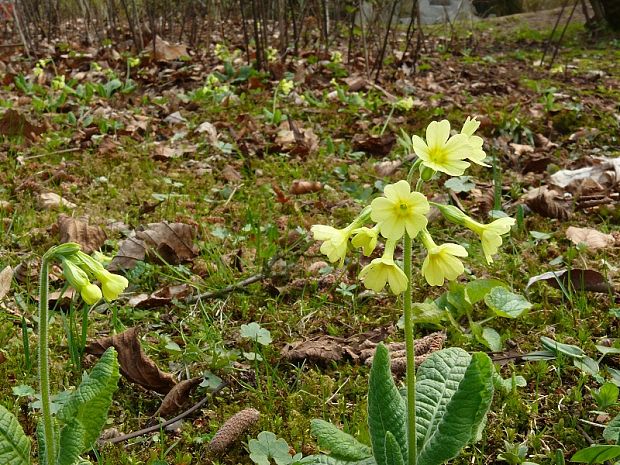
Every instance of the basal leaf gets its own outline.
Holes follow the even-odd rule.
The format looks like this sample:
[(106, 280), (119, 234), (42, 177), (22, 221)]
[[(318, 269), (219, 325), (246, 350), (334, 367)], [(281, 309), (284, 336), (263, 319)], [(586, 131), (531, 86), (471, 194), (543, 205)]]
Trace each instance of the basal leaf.
[(608, 423), (603, 432), (603, 437), (608, 441), (613, 442), (616, 444), (620, 444), (620, 415), (617, 415)]
[(385, 459), (387, 464), (394, 465), (404, 465), (404, 459), (401, 451), (397, 441), (394, 436), (391, 432), (387, 431), (385, 438)]
[(541, 340), (542, 345), (547, 349), (557, 354), (561, 353), (568, 356), (572, 358), (576, 358), (581, 359), (586, 357), (586, 353), (580, 348), (574, 345), (571, 345), (558, 342), (552, 339), (542, 335)]
[(393, 465), (385, 462), (385, 440), (386, 432), (391, 432), (399, 446), (405, 460), (406, 459), (407, 449), (406, 422), (406, 413), (405, 402), (398, 390), (392, 377), (390, 360), (388, 350), (383, 344), (378, 344), (370, 373), (368, 400), (368, 418), (373, 454), (378, 465)]
[(315, 455), (304, 457), (299, 463), (306, 465), (377, 465), (377, 463), (373, 457), (371, 457), (357, 461), (349, 461), (338, 459), (334, 457), (322, 455)]
[(476, 280), (469, 282), (465, 285), (465, 289), (466, 295), (470, 303), (474, 305), (485, 298), (484, 297), (496, 287), (504, 287), (507, 285), (505, 283), (499, 280), (493, 279), (476, 279)]
[(31, 444), (30, 440), (23, 431), (16, 417), (4, 407), (0, 404), (0, 463), (8, 465), (30, 465), (30, 452)]
[(482, 337), (486, 346), (492, 351), (497, 352), (501, 350), (502, 348), (501, 336), (495, 329), (488, 327), (482, 327)]
[(330, 450), (330, 455), (336, 458), (351, 461), (361, 460), (372, 456), (372, 452), (371, 448), (359, 442), (352, 436), (342, 431), (332, 424), (323, 420), (317, 419), (311, 420), (311, 431), (313, 435), (317, 437), (318, 442), (321, 447)]
[(416, 388), (417, 396), (416, 410), (418, 418), (418, 465), (438, 465), (458, 455), (461, 449), (475, 438), (490, 406), (493, 393), (493, 374), (494, 370), (491, 360), (484, 354), (478, 353), (471, 356), (460, 348), (449, 348), (433, 354), (420, 366)]
[(600, 464), (620, 456), (620, 445), (594, 445), (576, 452), (570, 459), (573, 462), (593, 464)]
[(83, 442), (81, 453), (87, 451), (98, 437), (107, 418), (107, 414), (112, 401), (112, 397), (117, 387), (119, 376), (119, 367), (114, 348), (108, 348), (89, 375), (84, 375), (82, 382), (63, 407), (58, 414), (58, 419), (67, 426), (77, 419), (84, 429)]
[(532, 304), (522, 296), (511, 292), (503, 287), (499, 286), (494, 288), (483, 298), (488, 307), (498, 316), (509, 318), (517, 318), (532, 307)]
[(75, 419), (64, 425), (60, 432), (60, 444), (58, 454), (57, 465), (75, 465), (78, 460), (80, 454), (83, 450), (84, 441), (86, 430), (79, 420)]

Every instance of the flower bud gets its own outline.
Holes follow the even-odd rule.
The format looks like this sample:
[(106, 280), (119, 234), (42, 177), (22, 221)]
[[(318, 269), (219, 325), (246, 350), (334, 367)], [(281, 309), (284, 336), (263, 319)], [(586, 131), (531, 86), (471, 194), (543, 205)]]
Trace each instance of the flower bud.
[(443, 216), (449, 221), (455, 224), (459, 225), (464, 226), (470, 218), (458, 208), (454, 206), (450, 205), (446, 205), (433, 203), (434, 206), (439, 209)]
[(102, 297), (102, 293), (99, 287), (94, 284), (90, 283), (83, 287), (80, 291), (83, 300), (89, 305), (93, 305), (99, 301)]
[(431, 180), (434, 175), (436, 171), (431, 168), (430, 168), (423, 164), (421, 164), (420, 167), (420, 176), (423, 181), (427, 181)]

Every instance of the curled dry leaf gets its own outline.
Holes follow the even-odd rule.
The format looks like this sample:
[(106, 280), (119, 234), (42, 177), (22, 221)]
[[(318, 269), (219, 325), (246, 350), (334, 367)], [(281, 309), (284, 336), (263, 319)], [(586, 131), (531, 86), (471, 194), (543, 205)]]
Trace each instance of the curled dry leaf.
[(396, 141), (396, 135), (389, 133), (381, 136), (358, 134), (354, 135), (352, 142), (353, 150), (358, 151), (362, 151), (374, 156), (379, 156), (383, 157), (388, 155), (391, 151)]
[(525, 203), (535, 212), (547, 217), (563, 220), (570, 218), (572, 211), (572, 202), (557, 191), (550, 189), (547, 186), (531, 189), (524, 197)]
[(572, 270), (562, 269), (564, 270), (553, 271), (534, 276), (529, 279), (526, 288), (526, 290), (534, 284), (540, 282), (544, 282), (557, 289), (572, 287), (573, 289), (581, 291), (589, 291), (603, 293), (608, 293), (612, 291), (612, 287), (602, 274), (596, 271), (587, 269), (570, 269)]
[(162, 394), (166, 394), (177, 384), (173, 376), (160, 370), (155, 363), (143, 351), (139, 338), (138, 329), (134, 327), (114, 336), (102, 338), (92, 342), (86, 347), (86, 353), (94, 355), (101, 356), (107, 348), (112, 346), (117, 350), (121, 374), (129, 380), (146, 388)]
[(227, 420), (219, 429), (212, 439), (208, 446), (208, 450), (212, 453), (216, 454), (220, 454), (226, 451), (248, 430), (257, 423), (260, 417), (260, 412), (254, 408), (249, 408), (240, 411)]
[(65, 215), (60, 215), (57, 224), (61, 243), (74, 242), (79, 244), (84, 252), (88, 254), (100, 249), (107, 238), (105, 233), (100, 226), (92, 226), (88, 224), (88, 220), (84, 218), (76, 218)]
[(186, 45), (182, 44), (173, 44), (155, 35), (155, 46), (151, 43), (146, 45), (145, 49), (151, 51), (152, 57), (155, 61), (174, 61), (186, 56), (189, 56)]
[(571, 191), (577, 190), (583, 181), (587, 179), (595, 181), (605, 187), (610, 188), (616, 185), (620, 180), (620, 158), (594, 157), (593, 159), (596, 164), (591, 166), (573, 170), (561, 170), (553, 174), (550, 179), (553, 184)]
[(583, 243), (590, 249), (594, 250), (614, 246), (615, 242), (613, 235), (601, 233), (601, 232), (591, 228), (582, 228), (570, 226), (566, 231), (566, 237), (575, 244)]
[(187, 404), (189, 397), (196, 387), (202, 382), (203, 378), (199, 377), (179, 382), (167, 393), (158, 409), (153, 416), (166, 418), (174, 416), (178, 412)]
[(210, 145), (216, 145), (218, 141), (218, 133), (216, 127), (212, 123), (208, 122), (202, 122), (194, 131), (201, 134), (204, 134), (206, 138)]
[(295, 180), (292, 184), (289, 191), (291, 195), (303, 195), (303, 194), (319, 192), (323, 187), (322, 183), (317, 181)]
[(402, 165), (402, 160), (389, 160), (376, 163), (374, 166), (375, 173), (379, 176), (384, 177), (388, 177), (394, 174)]
[(114, 271), (132, 269), (138, 261), (143, 261), (147, 259), (156, 263), (164, 262), (175, 265), (188, 261), (197, 255), (198, 249), (193, 243), (196, 233), (196, 228), (188, 224), (160, 222), (148, 224), (144, 230), (136, 232), (135, 236), (130, 237), (121, 243), (119, 251), (110, 264), (107, 270)]
[(14, 272), (11, 266), (7, 265), (0, 273), (0, 300), (4, 298), (10, 290)]
[(234, 167), (230, 165), (226, 165), (223, 169), (221, 173), (222, 177), (227, 181), (232, 183), (236, 183), (241, 181), (242, 180), (242, 176), (241, 175)]
[(192, 292), (192, 288), (187, 284), (179, 284), (181, 285), (166, 286), (150, 294), (144, 293), (136, 295), (130, 298), (127, 304), (132, 307), (142, 309), (154, 308), (164, 306), (171, 303), (175, 299), (181, 299), (187, 296)]
[(57, 194), (50, 192), (39, 194), (38, 201), (39, 207), (43, 209), (57, 209), (63, 207), (70, 209), (76, 208), (77, 205), (63, 198)]

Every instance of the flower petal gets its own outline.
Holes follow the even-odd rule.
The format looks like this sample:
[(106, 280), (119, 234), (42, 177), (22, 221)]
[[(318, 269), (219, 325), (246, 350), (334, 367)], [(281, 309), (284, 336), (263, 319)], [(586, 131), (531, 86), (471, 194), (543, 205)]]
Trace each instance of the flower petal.
[(450, 135), (450, 124), (448, 120), (443, 120), (439, 122), (434, 121), (429, 124), (426, 131), (426, 141), (428, 146), (431, 150), (436, 147), (440, 147), (444, 145), (448, 139)]

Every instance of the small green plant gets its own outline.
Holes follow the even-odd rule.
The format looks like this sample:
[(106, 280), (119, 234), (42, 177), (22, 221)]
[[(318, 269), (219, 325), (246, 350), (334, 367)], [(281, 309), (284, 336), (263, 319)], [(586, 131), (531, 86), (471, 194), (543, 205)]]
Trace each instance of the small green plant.
[(302, 454), (300, 452), (293, 457), (289, 452), (289, 445), (284, 439), (276, 437), (274, 433), (267, 431), (260, 432), (256, 439), (251, 439), (248, 444), (248, 448), (250, 453), (250, 458), (252, 462), (258, 465), (269, 465), (272, 463), (269, 459), (273, 459), (276, 465), (293, 465), (301, 463)]
[[(78, 291), (86, 303), (93, 305), (103, 297), (109, 301), (116, 299), (128, 284), (126, 278), (108, 272), (98, 261), (80, 251), (77, 243), (67, 243), (52, 248), (42, 256), (39, 284), (39, 314), (38, 327), (39, 343), (38, 358), (41, 418), (37, 426), (39, 465), (71, 465), (84, 462), (79, 456), (91, 449), (105, 423), (120, 374), (115, 350), (111, 348), (105, 352), (90, 374), (85, 374), (78, 388), (67, 397), (54, 415), (49, 381), (48, 334), (49, 308), (48, 301), (50, 264), (54, 261), (61, 261), (64, 277)], [(0, 405), (0, 458), (3, 463), (14, 465), (31, 465), (31, 441), (24, 433), (15, 416), (4, 407)], [(101, 289), (90, 280), (97, 279), (101, 282)]]
[(275, 89), (272, 103), (272, 108), (270, 112), (267, 108), (263, 108), (263, 113), (266, 119), (270, 124), (279, 125), (281, 122), (286, 120), (287, 118), (277, 106), (278, 98), (280, 95), (285, 96), (289, 95), (293, 89), (294, 85), (293, 81), (285, 79), (281, 79)]
[[(383, 197), (376, 198), (344, 229), (323, 225), (312, 226), (314, 238), (323, 242), (319, 250), (331, 261), (343, 265), (350, 245), (361, 249), (365, 255), (372, 255), (380, 237), (385, 239), (384, 253), (362, 269), (359, 276), (367, 288), (379, 293), (387, 284), (395, 295), (403, 294), (405, 340), (406, 344), (406, 391), (402, 395), (392, 376), (388, 349), (380, 343), (377, 347), (370, 374), (368, 397), (368, 423), (372, 447), (366, 446), (327, 422), (316, 420), (312, 422), (312, 431), (317, 437), (320, 446), (331, 451), (329, 456), (318, 455), (304, 458), (303, 463), (327, 464), (438, 465), (457, 456), (463, 447), (479, 438), (493, 396), (495, 372), (492, 362), (486, 354), (478, 353), (471, 355), (459, 348), (450, 348), (431, 354), (415, 373), (414, 329), (417, 313), (412, 301), (413, 253), (413, 239), (418, 239), (427, 253), (420, 270), (429, 285), (436, 286), (455, 280), (465, 272), (461, 258), (469, 255), (464, 247), (455, 243), (436, 244), (427, 227), (430, 203), (422, 192), (423, 185), (441, 173), (461, 177), (472, 162), (486, 166), (482, 138), (473, 135), (480, 124), (474, 119), (467, 118), (460, 134), (450, 136), (450, 122), (431, 122), (426, 131), (426, 141), (417, 136), (402, 135), (401, 142), (407, 150), (415, 152), (417, 159), (411, 166), (407, 179), (385, 186)], [(487, 224), (479, 223), (452, 206), (435, 204), (447, 220), (471, 230), (479, 236), (486, 260), (489, 264), (502, 242), (501, 236), (509, 232), (516, 220), (504, 217)], [(403, 240), (403, 268), (395, 262), (394, 255), (397, 242)], [(506, 312), (502, 302), (509, 297), (503, 294), (496, 296), (496, 306)], [(410, 185), (417, 171), (418, 176), (413, 192)], [(364, 226), (370, 219), (376, 223), (370, 228)]]

